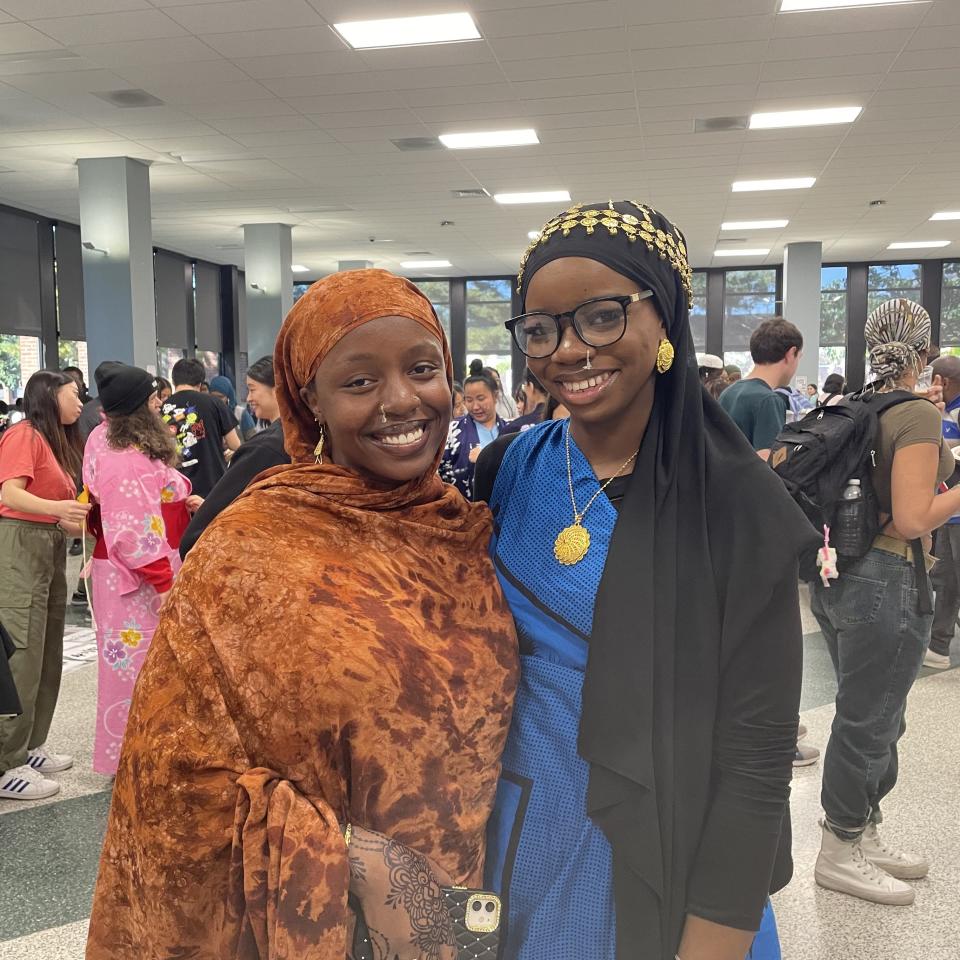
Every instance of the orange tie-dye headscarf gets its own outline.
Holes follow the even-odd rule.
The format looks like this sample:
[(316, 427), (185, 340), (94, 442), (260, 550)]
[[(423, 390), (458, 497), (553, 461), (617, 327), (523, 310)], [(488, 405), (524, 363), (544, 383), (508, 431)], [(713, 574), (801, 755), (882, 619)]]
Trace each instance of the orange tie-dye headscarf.
[(300, 390), (311, 382), (323, 360), (337, 343), (353, 330), (367, 322), (389, 316), (399, 316), (414, 320), (435, 335), (442, 345), (447, 369), (448, 382), (452, 383), (452, 360), (445, 334), (429, 300), (410, 282), (379, 268), (336, 273), (313, 284), (287, 315), (277, 338), (274, 357), (276, 392), (284, 433), (286, 449), (294, 463), (312, 462), (314, 449), (319, 439), (319, 428), (310, 409), (301, 399)]

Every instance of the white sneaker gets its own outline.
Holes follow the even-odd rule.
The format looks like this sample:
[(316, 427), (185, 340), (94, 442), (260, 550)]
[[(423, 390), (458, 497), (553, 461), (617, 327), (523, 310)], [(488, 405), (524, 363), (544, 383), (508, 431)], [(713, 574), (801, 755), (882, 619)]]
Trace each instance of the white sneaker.
[(50, 753), (45, 744), (28, 751), (27, 765), (42, 773), (53, 773), (62, 772), (71, 768), (74, 762), (72, 756)]
[(905, 853), (889, 845), (880, 835), (876, 824), (871, 823), (866, 829), (861, 839), (861, 845), (864, 855), (874, 864), (890, 875), (903, 880), (918, 880), (926, 877), (931, 865), (928, 859), (919, 855)]
[(914, 903), (915, 891), (911, 886), (892, 876), (866, 858), (859, 839), (855, 841), (843, 841), (822, 824), (822, 843), (815, 869), (815, 880), (821, 887), (879, 904), (907, 906)]
[(925, 653), (923, 664), (927, 667), (941, 670), (951, 668), (951, 658), (947, 655), (939, 654), (929, 649)]
[(44, 778), (41, 774), (30, 766), (25, 764), (10, 770), (0, 776), (0, 798), (16, 800), (34, 800), (48, 798), (60, 792), (60, 785), (55, 781)]

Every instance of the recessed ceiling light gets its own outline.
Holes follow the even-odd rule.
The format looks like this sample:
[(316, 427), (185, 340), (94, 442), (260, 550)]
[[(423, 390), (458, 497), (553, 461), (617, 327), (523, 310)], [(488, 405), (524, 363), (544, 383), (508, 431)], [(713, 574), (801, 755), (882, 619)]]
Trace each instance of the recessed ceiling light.
[(784, 228), (789, 224), (789, 220), (784, 219), (780, 220), (773, 219), (771, 220), (735, 221), (725, 222), (721, 224), (721, 231), (755, 230)]
[(960, 210), (956, 211), (940, 211), (931, 216), (930, 220), (935, 221), (960, 220)]
[(539, 144), (539, 139), (535, 129), (520, 129), (516, 130), (443, 134), (439, 136), (440, 142), (449, 149), (474, 149), (516, 146)]
[(816, 182), (816, 177), (804, 177), (802, 178), (792, 178), (761, 180), (741, 181), (734, 182), (732, 186), (733, 192), (772, 191), (776, 190), (805, 189), (811, 188)]
[(750, 116), (750, 129), (770, 129), (852, 123), (862, 113), (862, 107), (858, 106), (756, 113)]
[(538, 230), (528, 231), (527, 237), (532, 241), (537, 240), (540, 238), (542, 231)]
[(888, 245), (887, 249), (894, 250), (941, 248), (950, 245), (951, 241), (947, 240), (938, 240), (934, 241), (917, 241), (895, 242)]
[(459, 13), (337, 23), (332, 26), (351, 47), (358, 49), (395, 47), (478, 40), (482, 37), (470, 14)]
[(551, 191), (494, 194), (494, 200), (501, 204), (524, 204), (547, 203), (567, 203), (571, 201), (571, 197), (568, 191), (564, 190)]
[(877, 6), (902, 3), (926, 2), (928, 0), (782, 0), (780, 12), (788, 12), (814, 10), (822, 10)]
[(293, 273), (305, 273), (309, 272), (309, 267), (299, 264), (293, 264), (291, 268)]
[(716, 257), (764, 257), (770, 253), (770, 248), (755, 248), (753, 249), (716, 249), (714, 255)]
[(450, 268), (452, 265), (450, 261), (446, 260), (413, 260), (409, 261), (405, 261), (400, 264), (403, 269), (412, 270), (426, 270)]

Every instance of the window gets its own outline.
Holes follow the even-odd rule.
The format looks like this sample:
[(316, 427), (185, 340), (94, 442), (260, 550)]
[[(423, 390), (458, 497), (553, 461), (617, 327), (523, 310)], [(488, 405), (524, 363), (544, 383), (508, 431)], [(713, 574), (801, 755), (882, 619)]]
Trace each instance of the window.
[(158, 347), (157, 358), (157, 374), (173, 383), (172, 376), (172, 370), (177, 361), (186, 357), (186, 351), (180, 348), (170, 347)]
[(196, 350), (196, 359), (200, 360), (203, 364), (205, 369), (207, 381), (221, 374), (221, 354), (215, 351), (203, 350)]
[(897, 297), (906, 297), (916, 301), (920, 300), (921, 281), (919, 264), (906, 264), (872, 265), (868, 267), (868, 314), (885, 301)]
[(690, 326), (693, 337), (695, 349), (703, 353), (706, 349), (707, 301), (707, 274), (704, 270), (693, 273), (693, 300), (690, 312)]
[(19, 398), (23, 396), (24, 388), (30, 377), (41, 368), (40, 356), (41, 350), (40, 338), (36, 337), (0, 333), (0, 399), (11, 405)]
[(823, 382), (830, 375), (835, 373), (845, 377), (846, 351), (846, 335), (848, 315), (848, 268), (843, 266), (822, 267), (821, 274), (821, 306), (818, 386), (822, 389)]
[(773, 269), (763, 270), (730, 270), (725, 273), (724, 288), (724, 316), (723, 333), (724, 361), (726, 365), (735, 364), (745, 373), (752, 365), (749, 349), (751, 335), (760, 323), (777, 315), (776, 293), (777, 287), (777, 271)]
[(417, 281), (416, 286), (431, 302), (441, 323), (449, 341), (451, 331), (450, 324), (450, 286), (449, 281), (443, 280)]
[(960, 261), (946, 261), (943, 265), (941, 316), (941, 348), (951, 348), (951, 353), (956, 348), (960, 348)]
[(512, 370), (512, 339), (504, 325), (512, 316), (511, 279), (487, 279), (466, 281), (466, 322), (468, 361), (478, 356), (485, 364), (498, 370), (505, 392), (511, 396), (513, 391)]
[(87, 342), (82, 340), (59, 339), (58, 344), (59, 365), (61, 369), (68, 366), (75, 366), (82, 371), (85, 383), (89, 386), (91, 382), (88, 367)]

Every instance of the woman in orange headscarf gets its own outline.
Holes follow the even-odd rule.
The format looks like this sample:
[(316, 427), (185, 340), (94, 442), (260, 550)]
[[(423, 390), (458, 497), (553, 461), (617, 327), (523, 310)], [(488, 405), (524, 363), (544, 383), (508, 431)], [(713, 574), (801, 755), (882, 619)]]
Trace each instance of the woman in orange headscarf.
[(314, 285), (288, 315), (278, 338), (275, 356), (278, 398), (291, 465), (270, 471), (216, 520), (191, 552), (167, 603), (134, 696), (96, 889), (87, 950), (87, 960), (280, 958), (343, 960), (352, 930), (348, 893), (363, 907), (377, 950), (399, 958), (452, 956), (437, 881), (478, 887), (482, 877), (485, 825), (492, 805), (516, 682), (516, 640), (487, 555), (489, 516), (438, 479), (437, 469), (450, 418), (452, 370), (444, 335), (429, 302), (411, 284), (380, 270), (336, 274)]

